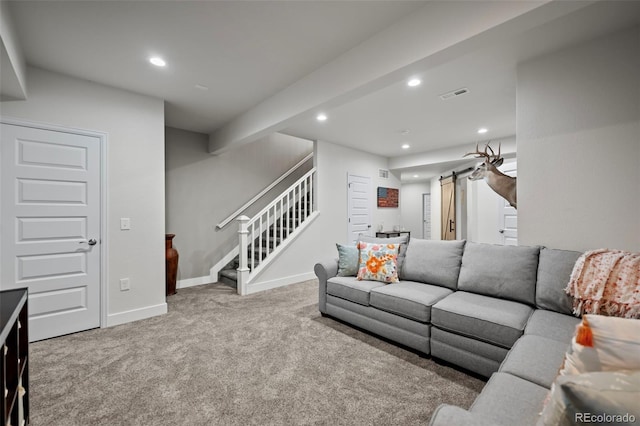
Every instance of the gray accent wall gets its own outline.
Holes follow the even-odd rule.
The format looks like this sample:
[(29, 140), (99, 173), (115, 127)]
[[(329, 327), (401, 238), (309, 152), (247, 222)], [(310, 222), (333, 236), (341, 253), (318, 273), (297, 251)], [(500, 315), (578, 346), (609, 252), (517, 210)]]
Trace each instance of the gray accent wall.
[[(165, 131), (166, 153), (166, 232), (176, 234), (173, 242), (180, 255), (177, 280), (182, 280), (209, 276), (210, 269), (238, 244), (237, 223), (233, 221), (220, 231), (215, 226), (314, 150), (312, 141), (277, 133), (257, 141), (217, 155), (208, 154), (208, 135), (167, 127)], [(268, 204), (273, 198), (312, 168), (311, 160), (261, 199), (244, 214), (251, 216)]]
[(601, 247), (640, 251), (640, 27), (635, 27), (612, 34), (521, 64), (517, 72), (518, 216), (520, 245), (539, 245), (579, 251)]

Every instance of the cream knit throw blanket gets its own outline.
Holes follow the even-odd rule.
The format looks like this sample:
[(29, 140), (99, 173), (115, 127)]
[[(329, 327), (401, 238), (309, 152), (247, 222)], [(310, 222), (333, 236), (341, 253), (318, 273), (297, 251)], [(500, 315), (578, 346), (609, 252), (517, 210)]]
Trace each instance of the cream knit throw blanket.
[(573, 313), (577, 316), (584, 314), (597, 314), (629, 318), (640, 318), (640, 253), (633, 253), (617, 250), (598, 249), (584, 253), (575, 263), (569, 282), (565, 290), (567, 294), (573, 297)]

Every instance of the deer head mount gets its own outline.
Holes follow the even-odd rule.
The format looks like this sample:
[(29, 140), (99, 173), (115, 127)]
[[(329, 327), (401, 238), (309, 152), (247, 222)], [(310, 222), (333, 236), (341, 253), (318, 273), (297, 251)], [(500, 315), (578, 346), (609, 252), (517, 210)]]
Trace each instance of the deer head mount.
[(475, 158), (484, 158), (483, 162), (479, 164), (469, 177), (470, 180), (477, 180), (484, 179), (492, 190), (501, 196), (509, 202), (512, 207), (517, 208), (516, 183), (516, 178), (504, 174), (497, 169), (503, 162), (504, 159), (500, 156), (500, 146), (499, 144), (497, 156), (487, 142), (483, 151), (479, 151), (478, 144), (476, 146), (476, 151), (468, 153), (463, 156), (475, 155)]

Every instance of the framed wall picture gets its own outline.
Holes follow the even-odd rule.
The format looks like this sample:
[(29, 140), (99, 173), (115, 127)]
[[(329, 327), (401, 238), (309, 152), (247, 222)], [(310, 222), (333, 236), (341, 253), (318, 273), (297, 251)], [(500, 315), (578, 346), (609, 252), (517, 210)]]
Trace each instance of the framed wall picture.
[(382, 187), (377, 187), (377, 207), (385, 207), (396, 208), (398, 207), (399, 193), (399, 189)]

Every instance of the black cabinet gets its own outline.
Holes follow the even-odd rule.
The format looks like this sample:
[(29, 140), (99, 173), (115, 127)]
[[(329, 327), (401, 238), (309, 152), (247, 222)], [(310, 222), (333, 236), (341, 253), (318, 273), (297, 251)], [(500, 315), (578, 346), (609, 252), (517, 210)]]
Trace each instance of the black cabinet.
[(29, 423), (29, 405), (28, 392), (29, 388), (28, 371), (28, 294), (27, 289), (0, 291), (0, 341), (1, 345), (0, 350), (0, 380), (2, 399), (0, 410), (0, 425), (4, 426), (8, 425), (19, 426)]

